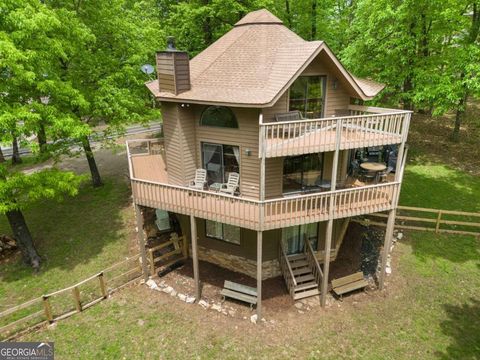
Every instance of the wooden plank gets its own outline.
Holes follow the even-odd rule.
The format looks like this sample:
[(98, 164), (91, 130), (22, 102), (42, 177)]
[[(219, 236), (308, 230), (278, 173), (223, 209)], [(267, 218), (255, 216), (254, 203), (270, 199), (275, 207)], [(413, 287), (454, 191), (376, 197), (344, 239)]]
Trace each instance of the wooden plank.
[(225, 280), (224, 284), (224, 288), (238, 292), (244, 293), (248, 295), (255, 296), (257, 296), (257, 289), (252, 287), (236, 283), (231, 281)]
[(369, 285), (367, 281), (362, 279), (358, 281), (349, 283), (339, 287), (333, 288), (333, 290), (337, 295), (341, 295), (349, 292), (363, 288)]
[(243, 301), (249, 303), (253, 304), (257, 304), (257, 297), (252, 296), (241, 293), (236, 292), (228, 289), (222, 289), (221, 291), (221, 295), (227, 297)]
[(257, 290), (256, 288), (257, 296), (256, 295), (257, 302), (257, 306), (256, 311), (258, 319), (262, 319), (262, 272), (263, 262), (262, 258), (263, 252), (263, 231), (257, 231), (257, 272), (256, 276), (257, 284)]
[(104, 274), (102, 271), (99, 275), (98, 280), (99, 278), (99, 284), (102, 296), (104, 297), (102, 298), (107, 298), (108, 294), (107, 294), (105, 281)]
[(331, 285), (332, 283), (332, 287), (339, 287), (349, 283), (354, 282), (361, 280), (363, 280), (363, 274), (362, 272), (358, 272), (344, 277), (332, 280)]
[(11, 314), (17, 311), (28, 307), (37, 303), (40, 303), (43, 299), (42, 297), (38, 297), (38, 298), (33, 299), (22, 304), (15, 306), (0, 313), (0, 318)]
[(82, 306), (80, 296), (80, 292), (78, 287), (74, 287), (72, 290), (72, 293), (74, 300), (75, 305), (77, 312), (81, 312), (82, 310)]
[(4, 326), (0, 328), (0, 333), (2, 333), (6, 332), (15, 327), (34, 318), (39, 317), (44, 314), (44, 309), (39, 311), (31, 314), (21, 318)]
[(47, 319), (50, 323), (53, 322), (53, 316), (51, 307), (48, 296), (43, 296), (43, 302), (45, 315)]

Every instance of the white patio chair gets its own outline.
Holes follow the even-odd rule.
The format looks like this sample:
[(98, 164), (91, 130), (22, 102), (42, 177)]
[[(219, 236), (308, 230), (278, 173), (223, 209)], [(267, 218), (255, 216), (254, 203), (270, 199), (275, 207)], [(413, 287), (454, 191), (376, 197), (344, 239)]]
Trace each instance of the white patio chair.
[(194, 189), (203, 190), (204, 190), (205, 186), (207, 182), (206, 180), (207, 176), (207, 171), (204, 169), (196, 169), (195, 175), (195, 179), (190, 182), (189, 187)]
[(229, 174), (227, 183), (222, 184), (221, 188), (219, 190), (220, 192), (225, 193), (230, 195), (234, 195), (238, 188), (239, 184), (239, 174), (234, 172), (229, 173)]

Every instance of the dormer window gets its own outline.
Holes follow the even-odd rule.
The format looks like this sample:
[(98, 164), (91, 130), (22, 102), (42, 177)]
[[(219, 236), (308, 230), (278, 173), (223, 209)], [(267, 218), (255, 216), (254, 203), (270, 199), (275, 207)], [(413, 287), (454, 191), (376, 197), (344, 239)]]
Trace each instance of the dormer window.
[(301, 112), (304, 118), (312, 119), (324, 117), (325, 92), (326, 84), (326, 76), (300, 76), (295, 80), (290, 89), (289, 111), (293, 111), (297, 110)]
[(238, 128), (238, 123), (236, 118), (232, 110), (226, 107), (220, 106), (209, 106), (202, 113), (200, 121), (200, 125), (205, 126), (217, 127), (228, 128)]

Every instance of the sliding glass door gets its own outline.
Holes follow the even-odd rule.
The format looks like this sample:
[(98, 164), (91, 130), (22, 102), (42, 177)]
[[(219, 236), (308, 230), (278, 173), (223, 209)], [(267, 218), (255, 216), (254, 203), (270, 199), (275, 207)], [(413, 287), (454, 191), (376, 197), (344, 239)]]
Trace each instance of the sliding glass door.
[(318, 222), (309, 224), (294, 226), (282, 229), (282, 239), (287, 255), (295, 254), (303, 252), (304, 248), (304, 239), (307, 238), (310, 242), (314, 250), (318, 249), (317, 248), (318, 236)]
[(203, 168), (207, 170), (207, 178), (208, 184), (217, 183), (223, 183), (227, 182), (229, 173), (234, 172), (239, 173), (240, 154), (238, 146), (207, 143), (202, 143), (202, 156)]

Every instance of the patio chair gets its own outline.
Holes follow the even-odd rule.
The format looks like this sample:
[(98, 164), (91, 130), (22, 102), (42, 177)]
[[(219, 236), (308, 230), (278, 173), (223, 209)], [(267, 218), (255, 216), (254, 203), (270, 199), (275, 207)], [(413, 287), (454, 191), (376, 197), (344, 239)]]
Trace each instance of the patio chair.
[(239, 184), (239, 174), (235, 172), (234, 172), (229, 173), (229, 174), (227, 183), (222, 184), (222, 185), (219, 190), (219, 192), (225, 193), (230, 195), (234, 195), (238, 188)]
[(381, 182), (382, 183), (387, 182), (388, 178), (388, 175), (393, 171), (393, 167), (391, 166), (389, 166), (385, 171), (377, 173), (377, 182)]
[(275, 116), (275, 120), (276, 122), (289, 121), (301, 120), (304, 118), (303, 117), (300, 111), (296, 110), (297, 111), (292, 111), (284, 113), (280, 113), (273, 115)]
[(205, 186), (207, 182), (206, 180), (207, 176), (207, 171), (204, 169), (196, 169), (195, 175), (195, 179), (190, 182), (189, 187), (195, 189), (200, 190), (204, 190)]

